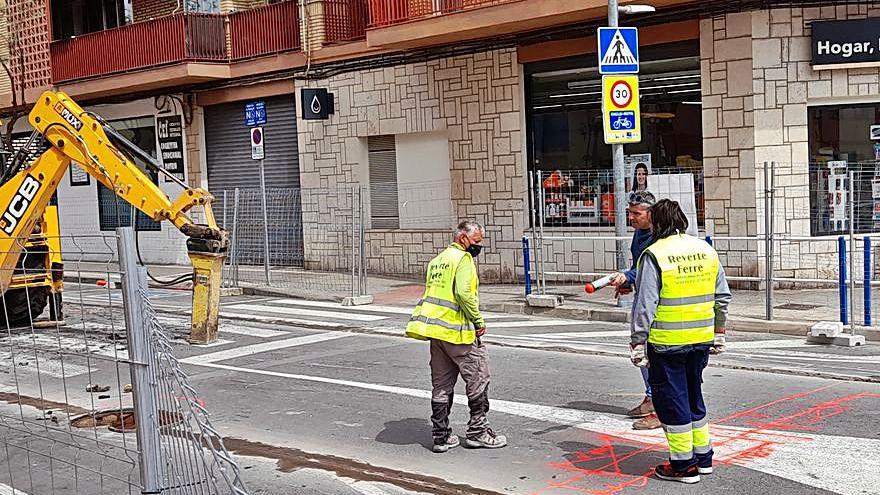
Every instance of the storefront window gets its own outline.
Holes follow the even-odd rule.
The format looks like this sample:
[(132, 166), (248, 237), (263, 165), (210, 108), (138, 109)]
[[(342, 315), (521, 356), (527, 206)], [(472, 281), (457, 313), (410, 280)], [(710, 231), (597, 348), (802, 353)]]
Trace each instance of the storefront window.
[[(858, 105), (818, 106), (808, 108), (810, 152), (810, 206), (811, 232), (814, 236), (841, 234), (849, 231), (849, 204), (852, 200), (855, 216), (854, 229), (856, 233), (880, 232), (880, 141), (871, 140), (871, 126), (880, 124), (880, 104)], [(852, 199), (849, 190), (849, 173), (853, 174)]]
[[(557, 226), (614, 225), (612, 147), (604, 143), (601, 106), (601, 78), (593, 55), (527, 65), (529, 114), (528, 122), (532, 173), (540, 175), (540, 185), (545, 189), (534, 200), (543, 203), (544, 223)], [(676, 193), (690, 195), (702, 224), (702, 164), (701, 83), (698, 43), (694, 41), (643, 49), (640, 75), (642, 142), (625, 146), (626, 190), (632, 190), (634, 185), (651, 190), (681, 184), (678, 175), (690, 174), (691, 185)]]

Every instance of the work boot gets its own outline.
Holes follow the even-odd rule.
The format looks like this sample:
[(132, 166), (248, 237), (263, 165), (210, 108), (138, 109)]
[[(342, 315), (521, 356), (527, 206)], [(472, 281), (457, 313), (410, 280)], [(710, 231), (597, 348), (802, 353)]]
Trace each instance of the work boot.
[(690, 484), (698, 483), (700, 480), (700, 475), (697, 466), (692, 466), (686, 470), (682, 471), (675, 471), (670, 463), (660, 465), (655, 468), (655, 474), (659, 479)]
[(634, 422), (632, 428), (636, 430), (648, 430), (660, 428), (662, 425), (659, 419), (655, 413), (652, 413), (647, 416)]
[(498, 435), (490, 429), (486, 429), (482, 434), (472, 438), (468, 437), (465, 442), (465, 446), (469, 448), (482, 448), (493, 449), (502, 448), (507, 445), (507, 438), (503, 435)]
[(444, 453), (451, 449), (460, 446), (460, 440), (458, 436), (453, 434), (448, 436), (445, 441), (441, 441), (441, 443), (436, 443), (438, 439), (435, 439), (435, 443), (432, 448), (433, 452), (438, 453)]
[(627, 417), (635, 419), (638, 418), (643, 418), (648, 416), (654, 412), (654, 408), (653, 403), (651, 397), (645, 397), (643, 401), (636, 407), (627, 412)]

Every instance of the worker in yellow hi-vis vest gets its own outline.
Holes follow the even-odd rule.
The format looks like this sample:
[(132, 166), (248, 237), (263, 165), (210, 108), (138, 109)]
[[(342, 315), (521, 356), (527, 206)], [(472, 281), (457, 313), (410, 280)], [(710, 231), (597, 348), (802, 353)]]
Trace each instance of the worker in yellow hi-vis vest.
[(648, 367), (655, 411), (664, 428), (669, 447), (670, 462), (656, 467), (655, 473), (658, 478), (694, 484), (700, 481), (700, 475), (713, 473), (712, 456), (707, 413), (701, 390), (703, 369), (707, 366), (709, 354), (723, 353), (725, 344), (725, 325), (731, 294), (717, 252), (703, 240), (684, 234), (689, 222), (676, 201), (660, 200), (651, 209), (653, 242), (644, 252), (639, 260), (632, 320), (631, 360), (638, 367)]
[(474, 258), (481, 253), (484, 228), (475, 222), (465, 221), (458, 226), (453, 243), (430, 262), (427, 269), (426, 289), (406, 328), (406, 335), (412, 338), (430, 341), (430, 364), (433, 388), (432, 399), (433, 452), (442, 453), (461, 444), (449, 426), (449, 416), (453, 402), (454, 387), (459, 373), (465, 381), (470, 413), (465, 446), (472, 448), (501, 448), (507, 445), (506, 437), (495, 434), (488, 424), (487, 415), (489, 408), (488, 390), (489, 380), (488, 353), (480, 338), (486, 333), (485, 322), (479, 310), (478, 276)]

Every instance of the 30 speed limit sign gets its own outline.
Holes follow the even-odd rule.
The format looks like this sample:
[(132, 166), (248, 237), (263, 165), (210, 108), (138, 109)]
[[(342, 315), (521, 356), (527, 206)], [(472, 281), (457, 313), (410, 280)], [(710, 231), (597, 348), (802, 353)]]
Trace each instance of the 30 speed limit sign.
[(619, 109), (626, 108), (632, 100), (633, 93), (632, 88), (628, 82), (623, 80), (618, 80), (612, 85), (610, 97), (613, 105)]
[(603, 80), (603, 123), (605, 144), (637, 143), (641, 141), (638, 77), (633, 75), (604, 75)]

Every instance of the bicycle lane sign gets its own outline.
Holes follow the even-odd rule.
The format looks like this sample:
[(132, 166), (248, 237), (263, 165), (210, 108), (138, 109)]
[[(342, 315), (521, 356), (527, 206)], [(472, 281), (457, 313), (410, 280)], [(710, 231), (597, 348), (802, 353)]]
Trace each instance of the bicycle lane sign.
[(603, 117), (604, 139), (606, 144), (616, 144), (637, 143), (641, 141), (641, 131), (638, 76), (632, 75), (603, 75)]

